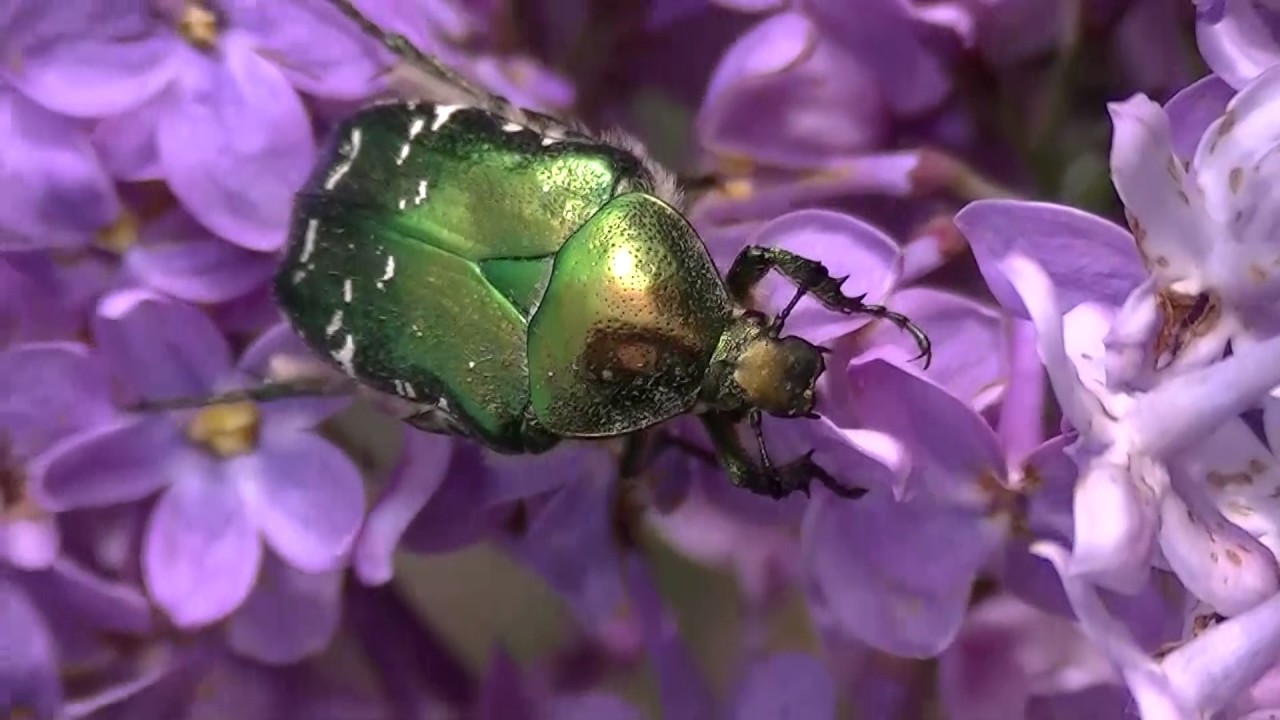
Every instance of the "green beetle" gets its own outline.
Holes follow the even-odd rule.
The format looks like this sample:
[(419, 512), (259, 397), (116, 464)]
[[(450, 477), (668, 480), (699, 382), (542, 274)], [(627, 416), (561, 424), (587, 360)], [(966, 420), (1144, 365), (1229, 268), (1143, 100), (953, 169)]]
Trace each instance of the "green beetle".
[[(568, 438), (607, 438), (633, 434), (689, 412), (702, 418), (720, 462), (736, 485), (778, 499), (818, 479), (840, 495), (857, 496), (862, 491), (837, 484), (808, 454), (782, 465), (771, 462), (760, 430), (762, 413), (783, 417), (812, 416), (817, 381), (824, 370), (823, 348), (781, 333), (790, 310), (806, 292), (834, 311), (883, 317), (912, 332), (927, 359), (929, 341), (907, 318), (844, 294), (820, 263), (775, 248), (746, 247), (722, 280), (699, 236), (680, 211), (681, 197), (675, 178), (648, 159), (634, 142), (598, 136), (472, 88), (397, 37), (384, 35), (344, 0), (333, 2), (398, 53), (468, 92), (470, 106), (388, 101), (362, 109), (340, 126), (296, 200), (286, 253), (273, 287), (289, 323), (307, 344), (360, 384), (397, 397), (414, 408), (406, 421), (423, 430), (471, 438), (500, 453), (542, 453)], [(773, 268), (799, 288), (791, 304), (773, 319), (748, 308), (751, 290)], [(750, 458), (736, 430), (743, 420), (751, 422), (759, 442), (759, 461)]]

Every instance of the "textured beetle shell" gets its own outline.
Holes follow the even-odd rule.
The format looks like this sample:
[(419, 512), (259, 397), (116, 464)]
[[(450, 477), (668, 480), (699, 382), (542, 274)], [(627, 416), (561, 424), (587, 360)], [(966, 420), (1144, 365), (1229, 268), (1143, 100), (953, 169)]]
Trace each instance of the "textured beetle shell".
[(558, 253), (546, 294), (530, 325), (529, 348), (533, 411), (543, 426), (557, 434), (569, 436), (603, 436), (630, 432), (692, 410), (705, 373), (731, 315), (728, 297), (704, 246), (689, 223), (671, 207), (650, 194), (632, 193), (612, 199), (583, 226)]
[[(430, 408), (430, 430), (464, 432), (505, 453), (546, 449), (530, 436), (530, 400), (542, 378), (530, 376), (527, 334), (548, 289), (558, 251), (611, 199), (633, 191), (652, 193), (655, 181), (634, 154), (571, 132), (542, 135), (476, 108), (397, 102), (367, 107), (342, 125), (297, 199), (285, 259), (274, 281), (278, 301), (295, 330), (312, 347), (362, 383)], [(543, 337), (564, 346), (581, 333), (572, 325), (587, 319), (559, 306), (555, 323), (541, 322)], [(699, 273), (716, 275), (704, 248), (678, 213), (654, 198), (652, 202), (679, 221), (677, 242), (695, 242), (701, 252)], [(706, 300), (727, 303), (717, 279)], [(568, 273), (566, 280), (590, 280), (579, 273)], [(643, 232), (632, 232), (633, 242), (643, 243)], [(654, 415), (654, 408), (641, 408), (644, 417)], [(691, 385), (682, 376), (679, 393)]]

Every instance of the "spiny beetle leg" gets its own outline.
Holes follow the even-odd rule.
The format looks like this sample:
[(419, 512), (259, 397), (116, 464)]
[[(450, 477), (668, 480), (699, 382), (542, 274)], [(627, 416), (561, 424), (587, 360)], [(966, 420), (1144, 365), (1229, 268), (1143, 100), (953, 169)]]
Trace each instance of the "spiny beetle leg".
[[(917, 359), (924, 358), (926, 369), (931, 362), (931, 342), (923, 331), (906, 317), (883, 306), (864, 304), (865, 295), (849, 296), (843, 292), (842, 285), (847, 278), (833, 278), (823, 264), (779, 248), (756, 246), (748, 246), (737, 256), (726, 277), (726, 285), (732, 297), (739, 303), (745, 305), (749, 303), (752, 291), (770, 270), (775, 269), (805, 293), (809, 294), (831, 310), (848, 314), (864, 314), (889, 321), (910, 334), (920, 350)], [(794, 300), (774, 323), (778, 327), (795, 304)]]
[(752, 423), (760, 449), (760, 463), (753, 462), (743, 446), (735, 428), (736, 424), (734, 417), (710, 412), (701, 418), (711, 437), (722, 466), (734, 484), (757, 494), (777, 499), (785, 498), (793, 492), (800, 491), (807, 495), (811, 481), (816, 479), (837, 495), (844, 498), (855, 499), (865, 494), (866, 489), (844, 486), (812, 459), (812, 450), (797, 459), (781, 465), (774, 465), (764, 446), (763, 434), (756, 419), (752, 416)]

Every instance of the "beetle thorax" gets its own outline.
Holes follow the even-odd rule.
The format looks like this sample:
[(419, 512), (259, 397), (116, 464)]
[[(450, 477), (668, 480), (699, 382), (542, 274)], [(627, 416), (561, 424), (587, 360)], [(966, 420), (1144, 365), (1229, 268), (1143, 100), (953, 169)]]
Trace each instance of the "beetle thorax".
[(815, 401), (815, 386), (825, 367), (821, 352), (813, 345), (798, 337), (779, 337), (773, 333), (764, 315), (748, 311), (740, 316), (725, 330), (703, 387), (702, 398), (706, 405), (722, 411), (743, 411), (756, 408), (780, 417), (802, 416), (811, 412)]

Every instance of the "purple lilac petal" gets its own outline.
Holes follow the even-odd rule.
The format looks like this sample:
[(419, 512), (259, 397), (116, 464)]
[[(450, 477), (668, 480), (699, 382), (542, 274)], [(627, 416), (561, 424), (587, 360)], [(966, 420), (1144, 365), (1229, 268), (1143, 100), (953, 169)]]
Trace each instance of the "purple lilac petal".
[(0, 88), (0, 137), (6, 137), (5, 161), (0, 167), (0, 184), (6, 188), (5, 202), (0, 205), (0, 251), (18, 251), (32, 249), (77, 247), (86, 245), (96, 232), (114, 223), (121, 212), (120, 201), (83, 128), (34, 104), (20, 95)]
[(1070, 620), (1045, 614), (1011, 596), (996, 596), (975, 607), (955, 643), (944, 653), (940, 665), (939, 691), (947, 717), (956, 720), (1018, 720), (1027, 716), (1027, 707), (1034, 695), (1055, 695), (1098, 684), (1109, 684), (1119, 680), (1108, 660)]
[(107, 580), (64, 556), (47, 568), (34, 572), (22, 573), (16, 576), (31, 598), (51, 622), (59, 622), (65, 626), (74, 624), (96, 630), (135, 634), (145, 632), (153, 628), (152, 610), (147, 599), (140, 590), (129, 584)]
[(872, 493), (853, 503), (824, 493), (816, 494), (804, 523), (802, 541), (811, 579), (831, 600), (830, 613), (843, 632), (893, 654), (908, 657), (932, 657), (950, 644), (964, 617), (973, 577), (998, 545), (1004, 530), (972, 514), (923, 496), (898, 502), (886, 493)]
[(241, 605), (249, 595), (258, 576), (263, 550), (257, 530), (245, 509), (236, 478), (210, 459), (202, 465), (185, 468), (180, 479), (162, 494), (150, 517), (143, 549), (143, 571), (146, 584), (153, 598), (181, 628), (199, 627), (222, 619)]
[(1274, 595), (1247, 612), (1211, 627), (1189, 642), (1171, 651), (1157, 663), (1135, 645), (1128, 632), (1107, 613), (1093, 587), (1065, 573), (1066, 552), (1062, 547), (1045, 543), (1038, 546), (1037, 551), (1052, 562), (1060, 573), (1082, 627), (1119, 667), (1144, 717), (1166, 717), (1185, 718), (1210, 716), (1238, 698), (1271, 668), (1280, 649), (1280, 595)]
[(667, 609), (658, 593), (650, 572), (643, 559), (633, 554), (627, 559), (624, 574), (633, 609), (643, 629), (648, 657), (657, 680), (662, 717), (674, 720), (693, 720), (714, 717), (715, 700), (711, 690), (682, 641), (674, 618)]
[[(700, 482), (694, 485), (678, 506), (670, 512), (652, 515), (648, 522), (675, 550), (701, 563), (718, 566), (727, 566), (733, 570), (743, 596), (749, 603), (762, 605), (798, 576), (798, 545), (788, 527), (756, 524), (718, 506), (709, 500)], [(723, 478), (707, 478), (705, 482), (724, 482)]]
[(54, 519), (46, 514), (40, 514), (33, 518), (21, 517), (0, 518), (0, 563), (6, 563), (14, 567), (25, 570), (36, 570), (49, 567), (56, 559), (60, 550), (60, 539)]
[[(1169, 567), (1190, 592), (1222, 615), (1232, 616), (1251, 608), (1280, 590), (1280, 566), (1266, 547), (1244, 530), (1224, 518), (1211, 504), (1203, 487), (1181, 483), (1177, 493), (1166, 494), (1162, 499), (1160, 510), (1161, 521), (1159, 534), (1162, 556)], [(1222, 451), (1217, 447), (1204, 451), (1216, 455)]]
[(1184, 87), (1191, 82), (1198, 67), (1183, 45), (1184, 25), (1181, 15), (1175, 5), (1165, 0), (1134, 0), (1124, 13), (1114, 30), (1111, 42), (1116, 64), (1124, 69), (1124, 79), (1135, 88), (1155, 93), (1164, 93)]
[(1164, 109), (1169, 118), (1174, 152), (1183, 162), (1189, 162), (1194, 156), (1201, 139), (1209, 126), (1223, 114), (1228, 103), (1235, 94), (1235, 90), (1218, 76), (1211, 74), (1185, 87), (1164, 104)]
[(303, 103), (278, 68), (256, 52), (248, 38), (232, 30), (220, 42), (221, 65), (203, 58), (193, 59), (188, 70), (187, 86), (182, 102), (163, 115), (157, 129), (158, 153), (171, 189), (195, 218), (220, 236), (250, 250), (274, 251), (284, 243), (293, 195), (310, 170), (315, 148), (312, 130)]
[[(956, 293), (924, 287), (913, 287), (894, 293), (889, 303), (894, 311), (907, 316), (928, 335), (933, 345), (934, 359), (923, 374), (980, 411), (999, 400), (1006, 378), (1009, 349), (1003, 336), (1000, 316), (989, 306)], [(919, 350), (911, 336), (889, 322), (877, 322), (859, 343), (875, 350), (878, 356), (886, 357), (907, 368), (918, 368), (920, 363), (911, 361), (918, 356)], [(868, 302), (885, 302), (869, 296)]]
[(540, 575), (564, 600), (586, 630), (594, 634), (606, 632), (619, 615), (626, 598), (621, 582), (618, 564), (623, 548), (619, 547), (613, 536), (611, 504), (615, 476), (607, 475), (580, 479), (559, 489), (532, 511), (527, 531), (512, 543), (512, 552)]
[(369, 511), (356, 540), (352, 562), (356, 574), (365, 584), (380, 585), (390, 581), (394, 572), (393, 559), (401, 539), (414, 519), (440, 488), (445, 480), (455, 442), (452, 438), (406, 428), (404, 444), (396, 467), (390, 479)]
[(1118, 306), (1148, 276), (1132, 236), (1119, 226), (1085, 212), (1064, 206), (1015, 200), (981, 200), (969, 204), (956, 215), (955, 222), (969, 242), (987, 285), (1005, 310), (1023, 318), (1029, 318), (1021, 300), (997, 265), (1005, 256), (1015, 251), (1035, 259), (1049, 273), (1060, 299), (1063, 312), (1087, 300)]
[(381, 57), (382, 48), (358, 28), (328, 0), (292, 0), (288, 2), (259, 3), (233, 3), (230, 8), (230, 23), (254, 36), (259, 52), (275, 61), (288, 79), (299, 91), (320, 97), (347, 100), (363, 99), (379, 89), (379, 81), (385, 64)]
[(102, 365), (86, 345), (70, 342), (48, 342), (22, 345), (0, 352), (0, 433), (8, 456), (25, 461), (46, 450), (57, 441), (77, 431), (102, 425), (113, 416), (108, 379)]
[(7, 577), (0, 576), (0, 626), (6, 629), (0, 635), (0, 681), (0, 707), (19, 713), (27, 710), (37, 720), (53, 720), (62, 703), (62, 689), (58, 674), (58, 662), (54, 640), (48, 632), (43, 618), (19, 586)]
[(30, 467), (31, 490), (39, 505), (55, 512), (112, 505), (143, 499), (163, 488), (187, 469), (189, 463), (199, 461), (186, 454), (180, 454), (157, 463), (157, 459), (184, 442), (180, 428), (167, 417), (159, 416), (129, 417), (77, 435), (60, 444)]
[(1253, 0), (1224, 0), (1220, 17), (1214, 20), (1202, 18), (1197, 22), (1196, 35), (1200, 52), (1211, 69), (1233, 87), (1242, 88), (1264, 71), (1280, 62), (1280, 38), (1276, 35), (1277, 25), (1275, 10)]
[(128, 113), (110, 116), (98, 122), (93, 128), (91, 138), (105, 169), (114, 177), (120, 180), (131, 182), (158, 181), (164, 178), (164, 170), (160, 163), (159, 153), (156, 143), (156, 129), (167, 106), (165, 94), (161, 94)]
[(226, 341), (206, 314), (194, 306), (166, 298), (150, 291), (130, 288), (112, 292), (101, 300), (92, 322), (94, 338), (113, 371), (137, 397), (144, 399), (164, 399), (178, 397), (201, 396), (211, 392), (231, 367), (230, 350)]
[(345, 617), (369, 659), (389, 706), (395, 710), (394, 717), (420, 717), (441, 700), (456, 706), (470, 706), (477, 691), (476, 683), (469, 670), (454, 654), (449, 644), (406, 603), (393, 584), (374, 588), (348, 582), (346, 586), (343, 601)]
[(459, 443), (454, 446), (443, 483), (409, 525), (402, 539), (405, 548), (417, 552), (429, 553), (446, 552), (464, 547), (480, 539), (488, 529), (488, 472), (484, 456), (474, 443)]
[(165, 89), (178, 76), (184, 54), (191, 52), (176, 36), (166, 31), (154, 29), (147, 34), (121, 41), (92, 37), (50, 43), (24, 56), (21, 71), (9, 75), (13, 84), (30, 98), (59, 114), (83, 118), (103, 118), (123, 114), (140, 107)]
[(984, 59), (997, 65), (1014, 65), (1050, 51), (1061, 41), (1066, 9), (1056, 0), (1001, 0), (992, 4), (984, 4), (978, 17), (978, 45)]
[[(697, 128), (703, 145), (715, 153), (731, 157), (744, 156), (770, 166), (801, 169), (825, 166), (833, 156), (846, 155), (874, 148), (885, 131), (879, 92), (861, 65), (840, 45), (823, 39), (816, 25), (800, 13), (788, 12), (771, 16), (743, 34), (726, 53), (709, 82)], [(756, 109), (765, 105), (780, 110), (764, 119)]]
[(536, 706), (538, 698), (523, 677), (519, 665), (502, 649), (498, 649), (492, 654), (473, 716), (478, 720), (503, 720), (507, 718), (533, 717), (532, 709)]
[(560, 695), (553, 698), (549, 704), (550, 717), (560, 720), (641, 720), (644, 716), (637, 708), (615, 695), (599, 691), (572, 695)]
[(1204, 222), (1205, 191), (1189, 177), (1173, 154), (1171, 130), (1168, 117), (1160, 106), (1145, 96), (1137, 95), (1125, 101), (1107, 104), (1114, 125), (1110, 159), (1113, 183), (1126, 209), (1138, 248), (1152, 274), (1164, 285), (1195, 274), (1197, 265), (1208, 255), (1213, 234)]
[(144, 227), (139, 243), (126, 254), (125, 263), (129, 271), (150, 287), (184, 301), (195, 303), (220, 303), (243, 295), (270, 279), (278, 261), (274, 256), (244, 249), (215, 237), (184, 213), (174, 211)]
[(758, 661), (749, 666), (739, 682), (732, 716), (733, 720), (779, 720), (785, 718), (800, 718), (822, 720), (836, 717), (836, 695), (834, 683), (825, 666), (814, 656), (804, 653), (781, 653)]
[(714, 4), (744, 13), (760, 13), (779, 10), (787, 5), (787, 0), (709, 0)]
[(78, 321), (73, 312), (58, 296), (57, 268), (53, 267), (48, 256), (42, 253), (22, 253), (0, 258), (0, 348), (22, 342), (68, 338), (74, 331)]
[[(753, 239), (751, 244), (781, 248), (823, 263), (833, 277), (849, 277), (844, 287), (847, 294), (866, 295), (866, 302), (874, 304), (882, 302), (892, 290), (902, 272), (902, 256), (897, 244), (876, 228), (849, 215), (825, 210), (801, 210), (783, 216), (765, 225)], [(836, 314), (807, 295), (795, 307), (787, 322), (787, 331), (816, 344), (823, 344), (832, 339), (855, 331), (869, 322), (867, 316)], [(774, 272), (765, 278), (756, 291), (762, 311), (775, 313), (785, 307), (797, 291), (794, 284)]]
[(261, 575), (252, 592), (227, 623), (227, 641), (230, 647), (239, 654), (270, 665), (289, 665), (321, 652), (328, 646), (337, 630), (341, 612), (342, 573), (333, 571), (314, 574), (299, 572), (269, 553), (263, 558)]
[(360, 472), (346, 454), (325, 440), (309, 433), (300, 433), (266, 424), (262, 427), (257, 451), (229, 459), (225, 464), (225, 472), (243, 495), (244, 509), (270, 546), (285, 561), (298, 570), (315, 573), (334, 569), (344, 562), (355, 540), (364, 513), (364, 493)]
[(586, 442), (566, 442), (552, 451), (533, 457), (501, 454), (488, 452), (484, 455), (487, 469), (486, 494), (488, 504), (493, 505), (536, 496), (580, 480), (615, 476), (617, 463), (616, 458), (601, 444)]
[(1035, 327), (1028, 321), (1010, 317), (1006, 325), (1005, 342), (1008, 349), (1008, 377), (1000, 407), (997, 432), (1008, 459), (1025, 458), (1046, 440), (1045, 407), (1046, 399), (1045, 374), (1037, 353)]
[(931, 52), (924, 44), (917, 27), (911, 0), (866, 0), (860, 3), (856, 13), (851, 13), (841, 0), (808, 0), (809, 11), (826, 36), (843, 45), (856, 55), (877, 78), (885, 98), (896, 115), (915, 115), (932, 109), (942, 102), (950, 91), (950, 80), (940, 57)]

